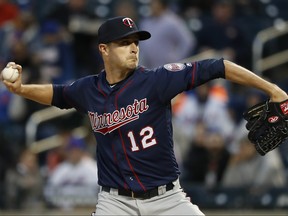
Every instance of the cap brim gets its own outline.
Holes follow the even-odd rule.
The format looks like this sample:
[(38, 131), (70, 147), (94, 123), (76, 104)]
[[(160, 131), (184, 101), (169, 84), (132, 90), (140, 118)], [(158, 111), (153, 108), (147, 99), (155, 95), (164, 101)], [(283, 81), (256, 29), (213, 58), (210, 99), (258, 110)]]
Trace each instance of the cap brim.
[(147, 31), (139, 31), (135, 34), (138, 34), (139, 38), (139, 40), (146, 40), (150, 38), (151, 36), (151, 34)]

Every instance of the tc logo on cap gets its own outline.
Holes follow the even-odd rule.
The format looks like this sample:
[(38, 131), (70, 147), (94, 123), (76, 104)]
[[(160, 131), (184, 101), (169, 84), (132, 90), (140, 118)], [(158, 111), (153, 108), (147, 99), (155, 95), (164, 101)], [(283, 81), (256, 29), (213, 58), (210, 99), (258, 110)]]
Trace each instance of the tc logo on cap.
[(123, 19), (122, 20), (123, 24), (131, 28), (134, 26), (134, 21), (130, 18), (125, 18)]

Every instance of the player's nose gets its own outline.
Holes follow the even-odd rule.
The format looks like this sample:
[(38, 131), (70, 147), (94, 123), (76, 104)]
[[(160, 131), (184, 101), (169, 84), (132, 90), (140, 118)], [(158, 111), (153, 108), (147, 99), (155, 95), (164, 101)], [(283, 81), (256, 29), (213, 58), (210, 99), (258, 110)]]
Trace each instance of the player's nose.
[(130, 44), (132, 45), (130, 46), (131, 48), (131, 52), (137, 54), (139, 49), (138, 44), (139, 43), (134, 42)]

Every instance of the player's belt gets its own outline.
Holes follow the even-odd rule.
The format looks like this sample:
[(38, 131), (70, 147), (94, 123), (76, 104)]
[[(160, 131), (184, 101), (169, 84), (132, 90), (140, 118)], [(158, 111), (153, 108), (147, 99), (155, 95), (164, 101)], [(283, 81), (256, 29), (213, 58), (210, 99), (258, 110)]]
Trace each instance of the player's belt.
[[(157, 187), (152, 189), (146, 191), (140, 192), (134, 192), (130, 190), (122, 189), (115, 189), (118, 191), (118, 195), (126, 196), (134, 198), (147, 199), (163, 194), (158, 192), (163, 190), (158, 188), (160, 187)], [(166, 185), (166, 191), (172, 190), (174, 188), (174, 184), (172, 182), (167, 184)], [(112, 189), (112, 188), (104, 186), (102, 187), (102, 191), (109, 192), (109, 194)], [(162, 187), (164, 186), (159, 186)]]

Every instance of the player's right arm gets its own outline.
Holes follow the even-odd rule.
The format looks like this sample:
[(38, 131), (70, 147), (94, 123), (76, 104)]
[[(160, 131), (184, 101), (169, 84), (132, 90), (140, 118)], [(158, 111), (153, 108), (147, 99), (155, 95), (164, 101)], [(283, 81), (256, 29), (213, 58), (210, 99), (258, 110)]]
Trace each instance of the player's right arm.
[(288, 99), (287, 93), (279, 87), (273, 83), (269, 82), (266, 80), (245, 68), (230, 61), (226, 60), (224, 60), (225, 70), (225, 79), (236, 83), (242, 85), (258, 89), (264, 92), (270, 96), (271, 101), (278, 102), (280, 102)]
[(17, 69), (18, 70), (20, 75), (17, 80), (13, 83), (3, 80), (2, 80), (5, 85), (9, 91), (13, 93), (23, 97), (45, 105), (51, 105), (53, 96), (53, 88), (52, 84), (22, 84), (21, 76), (22, 74), (22, 67), (10, 61), (9, 65), (12, 65), (12, 67)]

